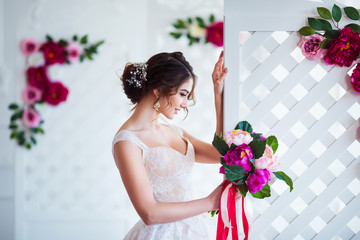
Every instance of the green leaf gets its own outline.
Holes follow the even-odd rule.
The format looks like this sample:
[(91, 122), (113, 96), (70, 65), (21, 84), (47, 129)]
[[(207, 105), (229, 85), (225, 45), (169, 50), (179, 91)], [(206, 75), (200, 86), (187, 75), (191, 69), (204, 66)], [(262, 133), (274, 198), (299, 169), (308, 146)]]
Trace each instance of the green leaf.
[(340, 31), (338, 30), (328, 30), (330, 31), (326, 31), (324, 35), (325, 39), (326, 38), (332, 39), (331, 40), (336, 38), (340, 35)]
[(204, 20), (200, 17), (196, 17), (196, 21), (197, 21), (200, 27), (205, 28), (206, 28), (206, 26)]
[(64, 47), (65, 47), (69, 44), (68, 43), (66, 40), (60, 39), (59, 42), (60, 45)]
[(290, 193), (293, 189), (293, 183), (291, 178), (283, 172), (281, 171), (277, 171), (279, 172), (273, 172), (276, 177), (281, 180), (285, 181), (285, 182), (290, 188)]
[(77, 41), (78, 40), (78, 36), (76, 35), (75, 34), (72, 38), (73, 41)]
[(270, 191), (270, 187), (267, 183), (261, 190), (255, 193), (252, 193), (250, 192), (253, 197), (256, 198), (262, 199), (266, 197), (270, 197), (271, 196)]
[(276, 137), (272, 135), (273, 136), (268, 136), (270, 137), (266, 138), (266, 144), (270, 146), (272, 148), (274, 155), (276, 151), (277, 151), (278, 147), (278, 141)]
[(337, 22), (339, 22), (342, 16), (342, 13), (340, 7), (339, 7), (335, 4), (334, 3), (332, 10), (332, 15), (333, 19)]
[(179, 39), (182, 35), (182, 33), (176, 32), (171, 32), (170, 35), (176, 39)]
[(214, 138), (212, 142), (212, 145), (217, 149), (219, 153), (223, 156), (227, 153), (228, 150), (229, 152), (229, 147), (227, 143), (220, 137), (215, 134), (214, 133)]
[(215, 17), (214, 14), (211, 14), (209, 18), (210, 23), (213, 23), (215, 21)]
[(15, 124), (10, 124), (9, 127), (9, 129), (16, 129), (19, 127)]
[(252, 128), (251, 124), (246, 121), (242, 121), (240, 122), (236, 125), (235, 130), (239, 129), (245, 131), (249, 133), (252, 133), (253, 132), (253, 128)]
[(319, 19), (317, 19), (321, 22), (322, 28), (322, 30), (327, 31), (332, 30), (332, 26), (331, 25), (327, 20)]
[(44, 134), (44, 130), (42, 128), (38, 128), (35, 130), (39, 133)]
[(19, 111), (13, 114), (10, 119), (12, 121), (14, 121), (21, 118), (23, 114), (24, 111), (22, 110), (23, 111)]
[(326, 8), (322, 7), (319, 7), (318, 6), (317, 11), (322, 18), (329, 20), (331, 20), (332, 16), (330, 11)]
[(37, 141), (36, 143), (36, 139), (32, 136), (30, 136), (30, 139), (33, 144), (36, 145)]
[(193, 20), (189, 17), (190, 18), (187, 18), (188, 23), (191, 24), (192, 24)]
[(220, 212), (218, 210), (214, 210), (212, 211), (208, 211), (208, 213), (211, 213), (211, 217), (214, 217), (216, 213), (217, 214)]
[(96, 48), (105, 43), (105, 42), (106, 41), (102, 40), (98, 42), (94, 45)]
[(355, 20), (360, 20), (360, 15), (358, 11), (358, 10), (353, 7), (344, 7), (344, 11), (345, 13), (350, 19)]
[(238, 187), (239, 191), (244, 198), (245, 198), (248, 191), (247, 185), (244, 183), (243, 184), (239, 184)]
[(232, 150), (236, 148), (238, 146), (236, 144), (232, 143), (230, 147), (230, 150)]
[(259, 141), (253, 140), (249, 145), (252, 151), (254, 158), (255, 159), (256, 159), (260, 158), (263, 154), (265, 150), (266, 145), (266, 141)]
[(84, 35), (80, 40), (80, 43), (83, 44), (87, 44), (88, 40), (88, 35)]
[(325, 39), (321, 42), (320, 47), (320, 48), (325, 49), (329, 48), (329, 44), (333, 41), (330, 39)]
[(19, 106), (17, 104), (13, 103), (9, 105), (8, 108), (12, 110), (15, 110), (19, 108)]
[(360, 26), (357, 24), (351, 23), (353, 24), (349, 24), (345, 26), (348, 27), (350, 27), (352, 31), (360, 34)]
[(82, 62), (84, 61), (84, 55), (82, 53), (79, 58), (79, 61)]
[(307, 26), (304, 27), (299, 30), (299, 33), (304, 36), (309, 36), (315, 34), (315, 30), (311, 27)]
[(225, 164), (225, 161), (223, 157), (220, 157), (220, 162), (222, 165)]
[(26, 143), (25, 147), (28, 149), (31, 149), (31, 144), (30, 143)]
[(322, 25), (320, 21), (318, 20), (320, 19), (312, 18), (308, 18), (308, 20), (309, 26), (315, 30), (322, 30)]
[(49, 42), (53, 41), (53, 38), (49, 35), (47, 33), (46, 38), (48, 42), (49, 40)]
[(178, 19), (176, 23), (173, 24), (173, 26), (177, 29), (186, 29), (186, 25), (185, 21), (184, 21), (180, 19)]
[(10, 134), (10, 139), (12, 139), (16, 138), (17, 134), (17, 132), (15, 131)]
[(236, 165), (229, 165), (223, 164), (224, 170), (225, 170), (225, 174), (228, 180), (232, 182), (236, 182), (237, 181), (242, 180), (246, 177), (246, 173), (244, 169), (240, 166)]

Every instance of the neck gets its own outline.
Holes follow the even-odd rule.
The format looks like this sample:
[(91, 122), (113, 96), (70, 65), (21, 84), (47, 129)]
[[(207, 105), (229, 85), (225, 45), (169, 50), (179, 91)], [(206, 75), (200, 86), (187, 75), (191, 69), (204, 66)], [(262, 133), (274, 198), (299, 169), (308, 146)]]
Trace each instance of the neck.
[(158, 117), (159, 119), (159, 114), (158, 112), (154, 110), (153, 105), (156, 99), (153, 95), (149, 95), (147, 96), (146, 96), (138, 103), (136, 108), (135, 108), (134, 112), (130, 118), (134, 125), (138, 126), (140, 130), (141, 129), (157, 129), (159, 128), (159, 124)]

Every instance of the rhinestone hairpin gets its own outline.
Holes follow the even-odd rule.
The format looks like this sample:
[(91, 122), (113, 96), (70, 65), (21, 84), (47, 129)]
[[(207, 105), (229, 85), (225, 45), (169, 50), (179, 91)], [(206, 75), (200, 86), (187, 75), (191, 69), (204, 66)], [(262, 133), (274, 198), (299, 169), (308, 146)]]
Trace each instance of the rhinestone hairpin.
[[(144, 80), (145, 81), (147, 81), (146, 76), (147, 72), (146, 74), (147, 66), (149, 66), (145, 63), (135, 63), (132, 65), (136, 68), (135, 69), (134, 71), (130, 71), (131, 77), (130, 79), (126, 79), (127, 82), (131, 85), (133, 85), (138, 88), (142, 88)], [(139, 80), (135, 77), (138, 76), (141, 78)]]

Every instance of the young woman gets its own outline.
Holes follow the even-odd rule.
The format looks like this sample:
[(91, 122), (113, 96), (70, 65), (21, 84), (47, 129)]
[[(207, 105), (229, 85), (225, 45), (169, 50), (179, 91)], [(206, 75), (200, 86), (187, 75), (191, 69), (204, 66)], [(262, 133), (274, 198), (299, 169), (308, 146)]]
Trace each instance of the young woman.
[[(182, 109), (187, 111), (188, 100), (193, 100), (196, 77), (191, 66), (180, 52), (162, 53), (153, 56), (145, 63), (128, 63), (121, 78), (125, 94), (135, 105), (133, 114), (121, 127), (114, 137), (113, 144), (113, 154), (123, 182), (132, 203), (141, 219), (130, 231), (124, 239), (209, 239), (204, 224), (198, 214), (218, 209), (221, 190), (221, 184), (205, 198), (193, 200), (190, 179), (190, 174), (194, 161), (202, 163), (219, 163), (220, 155), (212, 145), (198, 140), (180, 128), (172, 125), (165, 125), (158, 122), (159, 114), (163, 115), (170, 120)], [(216, 114), (217, 120), (216, 132), (219, 136), (223, 129), (222, 113), (222, 97), (225, 77), (228, 71), (223, 66), (223, 56), (222, 52), (212, 74), (214, 90)]]

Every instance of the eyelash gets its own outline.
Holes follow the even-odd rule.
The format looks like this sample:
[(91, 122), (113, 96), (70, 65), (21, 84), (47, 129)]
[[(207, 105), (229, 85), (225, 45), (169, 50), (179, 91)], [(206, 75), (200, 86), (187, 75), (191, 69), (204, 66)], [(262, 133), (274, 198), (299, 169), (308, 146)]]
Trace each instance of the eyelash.
[(185, 97), (186, 95), (187, 94), (181, 93), (180, 94), (180, 95)]

